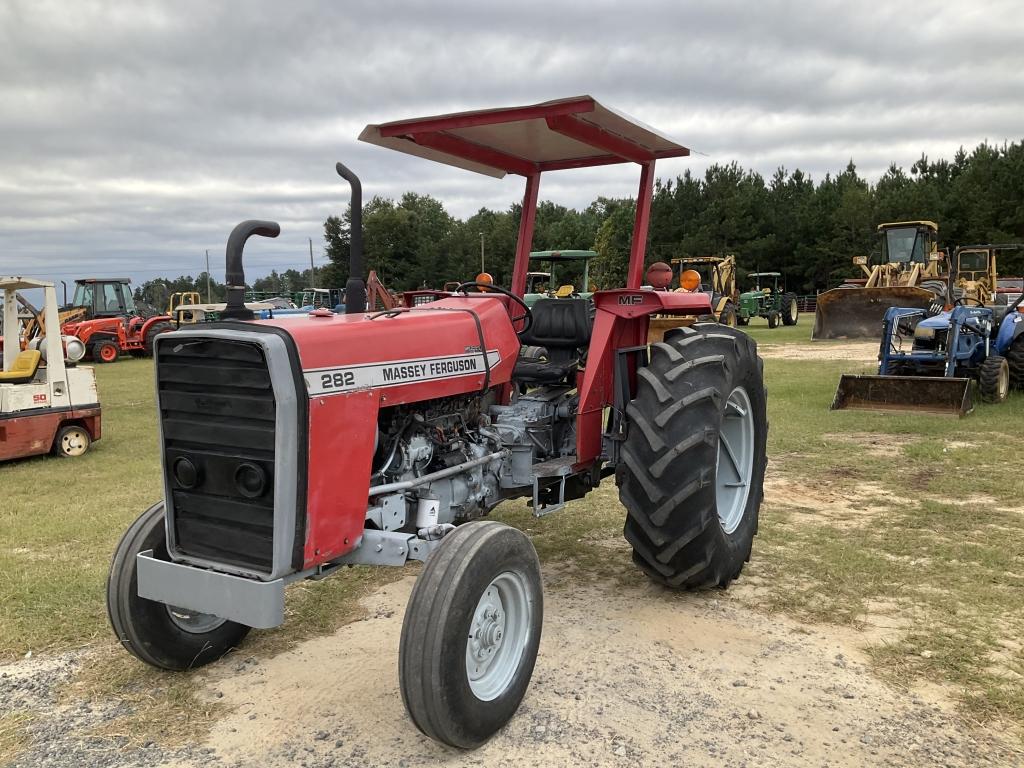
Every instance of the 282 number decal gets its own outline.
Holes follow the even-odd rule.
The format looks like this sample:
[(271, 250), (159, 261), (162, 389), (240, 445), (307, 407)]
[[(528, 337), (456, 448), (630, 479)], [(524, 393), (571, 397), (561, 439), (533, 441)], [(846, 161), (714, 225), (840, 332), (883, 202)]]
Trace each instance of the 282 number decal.
[(348, 371), (327, 373), (321, 375), (321, 388), (326, 389), (339, 388), (343, 387), (354, 386), (355, 382), (355, 377), (354, 372)]

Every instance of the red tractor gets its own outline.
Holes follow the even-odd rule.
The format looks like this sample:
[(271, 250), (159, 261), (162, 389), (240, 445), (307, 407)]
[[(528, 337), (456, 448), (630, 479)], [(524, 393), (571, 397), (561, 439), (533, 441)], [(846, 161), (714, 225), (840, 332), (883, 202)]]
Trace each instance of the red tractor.
[(130, 287), (130, 280), (126, 278), (101, 279), (87, 278), (77, 280), (72, 303), (61, 312), (84, 312), (84, 319), (72, 319), (62, 324), (62, 334), (77, 337), (86, 345), (87, 353), (95, 363), (111, 363), (116, 361), (123, 352), (135, 356), (151, 356), (154, 338), (159, 334), (173, 329), (174, 325), (171, 317), (150, 312), (144, 312), (137, 308)]
[[(587, 96), (522, 107), (471, 112), (367, 126), (360, 139), (492, 176), (523, 174), (527, 183), (511, 286), (463, 283), (455, 295), (413, 307), (366, 311), (361, 226), (361, 185), (340, 162), (336, 169), (352, 188), (351, 260), (345, 314), (314, 312), (301, 318), (255, 321), (244, 305), (243, 245), (251, 235), (277, 237), (279, 226), (252, 220), (236, 226), (227, 243), (228, 306), (221, 322), (160, 335), (155, 344), (164, 494), (124, 535), (112, 561), (106, 598), (112, 626), (126, 650), (159, 669), (186, 669), (210, 662), (241, 642), (250, 629), (282, 624), (287, 583), (324, 577), (346, 566), (424, 564), (406, 610), (398, 655), (401, 696), (420, 731), (445, 744), (472, 749), (487, 740), (513, 716), (531, 679), (541, 634), (543, 605), (540, 565), (530, 539), (516, 528), (482, 518), (505, 499), (526, 497), (538, 517), (554, 512), (614, 475), (625, 510), (625, 533), (637, 565), (655, 581), (676, 589), (726, 585), (741, 573), (756, 533), (766, 462), (766, 396), (755, 342), (734, 328), (701, 323), (669, 330), (661, 343), (645, 344), (651, 314), (711, 315), (707, 295), (641, 289), (656, 159), (689, 155), (687, 148)], [(594, 293), (595, 314), (584, 299), (541, 299), (528, 309), (523, 300), (541, 172), (622, 162), (639, 163), (641, 178), (626, 287)], [(543, 347), (545, 355), (520, 356), (524, 346)]]

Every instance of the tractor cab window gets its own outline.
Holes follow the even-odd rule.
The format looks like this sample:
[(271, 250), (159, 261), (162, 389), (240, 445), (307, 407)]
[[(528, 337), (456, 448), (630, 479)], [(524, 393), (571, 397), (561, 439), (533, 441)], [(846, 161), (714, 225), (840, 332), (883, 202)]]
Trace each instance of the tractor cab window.
[(101, 291), (97, 298), (96, 312), (100, 313), (119, 313), (122, 311), (121, 302), (121, 284), (108, 283), (103, 286)]
[(77, 307), (83, 307), (91, 310), (94, 305), (94, 285), (90, 283), (77, 283), (71, 305)]
[(959, 270), (962, 272), (985, 272), (988, 268), (988, 257), (986, 253), (977, 251), (962, 252), (959, 256)]
[(910, 263), (915, 262), (924, 264), (927, 260), (924, 250), (925, 244), (925, 239), (919, 229), (915, 227), (901, 227), (886, 230), (883, 242), (883, 261), (889, 263)]
[(125, 313), (129, 315), (132, 315), (136, 313), (136, 307), (133, 295), (129, 285), (122, 284), (121, 289), (122, 289), (124, 309)]

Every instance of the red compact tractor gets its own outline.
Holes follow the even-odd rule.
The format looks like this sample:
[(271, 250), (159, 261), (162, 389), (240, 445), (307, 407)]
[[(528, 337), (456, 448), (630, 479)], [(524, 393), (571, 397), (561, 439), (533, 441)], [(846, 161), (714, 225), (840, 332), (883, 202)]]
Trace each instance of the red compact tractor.
[(63, 335), (76, 336), (85, 344), (87, 352), (95, 363), (111, 363), (116, 361), (123, 352), (136, 356), (152, 355), (153, 341), (157, 335), (174, 328), (172, 318), (166, 315), (139, 312), (135, 304), (130, 287), (130, 280), (126, 278), (103, 279), (87, 278), (76, 280), (76, 289), (70, 306), (62, 309), (67, 312), (74, 311), (85, 319), (74, 318), (62, 324)]
[[(346, 566), (424, 564), (405, 613), (398, 657), (401, 695), (415, 726), (436, 740), (462, 748), (479, 746), (513, 716), (529, 684), (542, 632), (542, 575), (532, 543), (521, 531), (483, 517), (505, 499), (526, 497), (538, 517), (556, 511), (614, 474), (625, 511), (625, 534), (637, 565), (655, 581), (676, 588), (728, 585), (752, 553), (766, 465), (766, 396), (755, 342), (734, 328), (702, 323), (670, 330), (661, 343), (645, 344), (650, 315), (710, 315), (706, 294), (641, 290), (655, 160), (689, 155), (689, 149), (586, 96), (529, 106), (462, 113), (367, 126), (360, 139), (491, 176), (522, 174), (527, 182), (511, 286), (463, 284), (455, 295), (412, 307), (367, 312), (362, 249), (360, 182), (343, 164), (336, 168), (352, 187), (351, 277), (346, 287), (346, 313), (314, 312), (307, 316), (255, 322), (244, 304), (243, 245), (251, 235), (278, 236), (278, 224), (248, 220), (234, 229), (227, 243), (228, 304), (222, 322), (165, 333), (156, 339), (156, 367), (164, 496), (129, 528), (117, 548), (108, 580), (108, 609), (113, 628), (127, 650), (156, 668), (183, 669), (209, 663), (240, 642), (251, 628), (274, 627), (284, 621), (285, 585), (301, 579), (320, 579)], [(586, 299), (541, 299), (528, 309), (523, 300), (541, 172), (623, 162), (638, 163), (641, 177), (626, 287), (594, 293), (594, 314)], [(543, 347), (544, 355), (520, 356), (524, 346)]]

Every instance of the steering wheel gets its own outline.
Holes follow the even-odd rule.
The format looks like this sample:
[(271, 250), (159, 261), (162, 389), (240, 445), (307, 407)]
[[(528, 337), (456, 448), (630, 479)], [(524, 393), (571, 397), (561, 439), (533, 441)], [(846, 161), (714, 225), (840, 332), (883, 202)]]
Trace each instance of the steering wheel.
[(486, 293), (492, 291), (506, 296), (511, 299), (523, 309), (523, 314), (509, 318), (513, 325), (519, 322), (523, 322), (523, 328), (516, 333), (519, 334), (525, 333), (533, 324), (533, 317), (532, 312), (523, 299), (509, 290), (489, 283), (483, 283), (471, 281), (459, 284), (455, 291), (456, 293), (460, 292), (466, 294), (470, 293), (466, 289), (470, 287), (475, 287), (479, 289), (486, 289)]
[(974, 297), (967, 296), (963, 296), (953, 301), (953, 306), (971, 306), (966, 303), (971, 301), (975, 302), (975, 306), (983, 307), (985, 306), (984, 302)]

